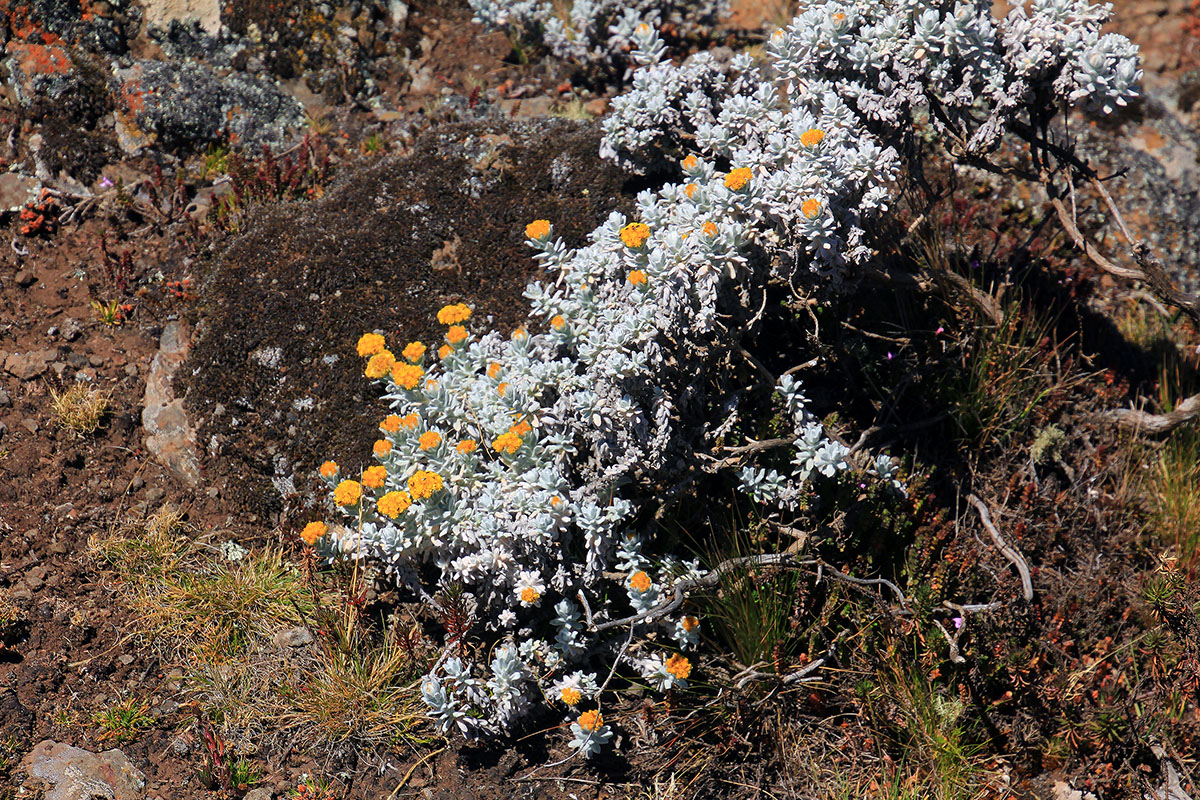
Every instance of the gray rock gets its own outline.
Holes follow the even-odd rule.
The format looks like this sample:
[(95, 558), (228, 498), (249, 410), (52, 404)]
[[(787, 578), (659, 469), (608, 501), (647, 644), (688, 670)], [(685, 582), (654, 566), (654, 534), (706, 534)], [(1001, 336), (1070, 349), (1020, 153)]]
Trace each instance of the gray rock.
[[(263, 145), (278, 146), (285, 142), (288, 131), (303, 125), (304, 111), (299, 102), (279, 89), (273, 81), (237, 72), (222, 75), (206, 64), (190, 61), (167, 61), (141, 60), (126, 68), (113, 71), (121, 92), (138, 94), (143, 101), (133, 120), (140, 131), (154, 133), (167, 146), (218, 140), (225, 128), (250, 150), (260, 149)], [(130, 135), (138, 131), (126, 130)]]
[(7, 407), (11, 404), (11, 399), (7, 392), (2, 388), (0, 388), (0, 408)]
[(5, 370), (22, 380), (30, 380), (43, 374), (51, 363), (57, 356), (57, 350), (40, 350), (23, 353), (13, 353), (8, 356), (4, 363)]
[(166, 325), (160, 338), (160, 350), (154, 357), (146, 384), (142, 422), (147, 434), (147, 447), (156, 458), (190, 488), (200, 483), (200, 464), (195, 445), (195, 431), (184, 411), (182, 400), (175, 397), (172, 385), (174, 374), (187, 355), (189, 337), (186, 329), (180, 322), (172, 322)]
[(267, 788), (263, 787), (259, 787), (251, 790), (244, 795), (243, 800), (273, 800), (273, 793)]
[(22, 764), (29, 778), (25, 789), (35, 793), (39, 783), (44, 790), (44, 800), (139, 800), (144, 797), (145, 779), (122, 752), (115, 749), (96, 754), (65, 744), (47, 740), (40, 743), (25, 757)]

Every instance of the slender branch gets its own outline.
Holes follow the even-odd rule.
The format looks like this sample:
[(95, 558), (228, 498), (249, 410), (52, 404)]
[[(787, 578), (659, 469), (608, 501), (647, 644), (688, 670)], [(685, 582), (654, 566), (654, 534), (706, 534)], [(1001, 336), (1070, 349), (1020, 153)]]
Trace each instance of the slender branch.
[(674, 584), (672, 596), (665, 599), (655, 606), (645, 611), (627, 617), (590, 626), (591, 632), (600, 632), (608, 629), (652, 621), (668, 614), (681, 607), (688, 593), (697, 589), (717, 585), (723, 575), (741, 566), (775, 566), (795, 568), (817, 565), (819, 561), (815, 559), (799, 559), (794, 554), (778, 553), (734, 558), (723, 561), (703, 576), (678, 581)]
[(997, 548), (1017, 570), (1021, 577), (1023, 596), (1026, 602), (1031, 601), (1034, 595), (1029, 567), (1021, 553), (1005, 541), (992, 521), (990, 514), (986, 505), (975, 494), (969, 494), (966, 499), (975, 507), (985, 528), (991, 537)]

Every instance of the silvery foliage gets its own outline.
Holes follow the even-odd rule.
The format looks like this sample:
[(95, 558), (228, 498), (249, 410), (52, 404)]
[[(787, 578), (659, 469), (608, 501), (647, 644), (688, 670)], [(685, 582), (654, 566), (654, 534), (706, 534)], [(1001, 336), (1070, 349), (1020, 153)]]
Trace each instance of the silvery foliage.
[(710, 53), (700, 53), (681, 65), (657, 63), (636, 73), (632, 90), (613, 102), (613, 113), (605, 119), (605, 153), (630, 168), (643, 170), (675, 157), (685, 142), (712, 158), (728, 159), (733, 165), (768, 169), (772, 177), (762, 205), (789, 233), (782, 244), (791, 244), (793, 223), (804, 224), (787, 202), (794, 190), (839, 195), (838, 186), (798, 185), (797, 177), (813, 177), (799, 136), (813, 126), (836, 132), (841, 139), (824, 157), (837, 159), (839, 171), (850, 171), (847, 183), (862, 187), (861, 201), (838, 208), (838, 224), (828, 231), (833, 256), (855, 261), (864, 258), (860, 218), (887, 209), (886, 183), (898, 166), (897, 152), (906, 152), (918, 130), (926, 125), (965, 154), (983, 156), (998, 146), (1001, 137), (1029, 109), (1044, 120), (1069, 103), (1107, 114), (1134, 98), (1141, 75), (1135, 46), (1125, 37), (1100, 31), (1112, 8), (1079, 0), (1034, 0), (1028, 10), (1019, 4), (1001, 21), (991, 16), (991, 0), (830, 0), (812, 3), (787, 26), (771, 35), (762, 67), (742, 55), (723, 65)]
[(621, 66), (639, 56), (646, 29), (671, 22), (682, 35), (690, 34), (702, 26), (709, 26), (728, 13), (728, 0), (704, 0), (700, 2), (644, 0), (575, 0), (561, 13), (562, 5), (544, 0), (470, 0), (476, 21), (488, 28), (503, 30), (526, 41), (543, 43), (557, 57), (582, 64)]
[[(1019, 104), (1039, 81), (1051, 81), (1062, 99), (1079, 99), (1083, 87), (1100, 88), (1099, 107), (1116, 105), (1130, 95), (1129, 48), (1112, 38), (1092, 36), (1103, 15), (1075, 2), (1037, 3), (1028, 16), (1018, 10), (998, 27), (968, 6), (938, 6), (905, 0), (881, 4), (818, 3), (772, 39), (765, 69), (741, 55), (724, 68), (704, 53), (679, 67), (653, 62), (656, 34), (641, 32), (639, 50), (648, 60), (607, 126), (608, 153), (642, 165), (681, 148), (684, 135), (701, 156), (687, 163), (685, 180), (638, 196), (636, 219), (649, 227), (645, 243), (629, 244), (620, 237), (628, 219), (614, 213), (576, 250), (551, 235), (530, 242), (551, 277), (527, 289), (533, 313), (527, 331), (471, 337), (426, 369), (426, 379), (410, 391), (385, 378), (386, 399), (397, 414), (417, 414), (418, 424), (390, 433), (386, 486), (346, 511), (353, 524), (334, 530), (334, 545), (344, 553), (377, 558), (400, 583), (432, 578), (441, 586), (459, 585), (474, 594), (479, 621), (504, 637), (487, 664), (443, 657), (423, 682), (422, 693), (440, 727), (472, 735), (509, 732), (533, 707), (536, 689), (556, 704), (555, 690), (585, 662), (615, 658), (621, 638), (595, 632), (595, 624), (651, 610), (681, 581), (701, 576), (699, 565), (648, 551), (632, 523), (659, 491), (714, 449), (735, 418), (743, 394), (722, 382), (723, 365), (736, 360), (768, 279), (834, 276), (871, 255), (864, 233), (868, 221), (885, 213), (901, 162), (896, 149), (868, 129), (888, 130), (934, 95), (977, 143), (1004, 127), (1008, 112), (998, 98)], [(792, 473), (745, 464), (738, 483), (758, 501), (786, 508), (798, 502), (806, 482), (824, 480), (850, 467), (847, 447), (830, 439), (810, 413), (800, 383), (786, 376), (774, 387), (793, 423)], [(416, 470), (437, 472), (445, 487), (390, 520), (374, 506), (380, 494), (404, 489)], [(636, 622), (635, 633), (659, 632), (685, 649), (697, 642), (678, 617)], [(672, 679), (662, 656), (648, 653), (639, 664), (663, 687)], [(491, 446), (515, 425), (529, 425), (512, 452)], [(889, 484), (897, 479), (890, 459), (880, 458), (869, 469)], [(749, 180), (729, 183), (718, 162), (750, 170)], [(579, 730), (575, 744), (589, 756), (600, 738)], [(419, 436), (439, 432), (440, 445), (421, 450)], [(819, 142), (800, 140), (813, 129), (823, 132)], [(474, 451), (455, 446), (468, 438), (479, 443)], [(654, 640), (638, 637), (645, 655)]]

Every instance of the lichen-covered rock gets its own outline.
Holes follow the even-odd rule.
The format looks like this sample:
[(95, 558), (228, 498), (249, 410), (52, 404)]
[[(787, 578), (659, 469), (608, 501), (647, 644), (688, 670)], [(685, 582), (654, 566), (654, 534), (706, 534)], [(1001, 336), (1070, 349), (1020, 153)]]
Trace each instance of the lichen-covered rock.
[(143, 130), (154, 133), (165, 146), (176, 146), (214, 141), (226, 136), (235, 143), (255, 148), (282, 145), (290, 130), (303, 123), (303, 107), (269, 80), (232, 71), (218, 71), (204, 63), (143, 60), (113, 73), (119, 84), (119, 96), (123, 109)]
[(97, 754), (62, 743), (47, 740), (38, 744), (25, 758), (22, 765), (30, 778), (26, 788), (33, 791), (41, 784), (44, 800), (94, 800), (99, 797), (108, 800), (138, 800), (144, 796), (145, 778), (120, 750), (113, 749)]
[(435, 128), (419, 138), (410, 155), (389, 157), (345, 172), (323, 198), (310, 204), (264, 210), (202, 280), (204, 302), (189, 362), (180, 370), (177, 390), (201, 426), (198, 440), (237, 476), (227, 491), (260, 512), (278, 510), (278, 496), (270, 479), (294, 477), (297, 488), (314, 475), (318, 463), (336, 453), (351, 468), (379, 422), (367, 411), (369, 390), (353, 347), (364, 330), (383, 329), (396, 341), (424, 340), (436, 351), (444, 331), (434, 324), (434, 313), (441, 304), (462, 300), (474, 306), (476, 319), (501, 330), (511, 330), (525, 320), (528, 307), (521, 293), (537, 270), (524, 239), (524, 226), (537, 217), (554, 220), (556, 234), (577, 245), (613, 209), (630, 208), (622, 171), (599, 160), (597, 126), (550, 119), (522, 122), (460, 124)]

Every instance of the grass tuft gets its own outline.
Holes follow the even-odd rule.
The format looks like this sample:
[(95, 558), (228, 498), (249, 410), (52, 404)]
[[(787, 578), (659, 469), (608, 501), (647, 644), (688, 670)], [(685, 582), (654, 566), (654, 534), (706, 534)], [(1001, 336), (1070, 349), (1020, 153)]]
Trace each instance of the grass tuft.
[(51, 411), (60, 426), (82, 435), (90, 434), (96, 431), (110, 403), (110, 394), (106, 391), (91, 387), (81, 381), (61, 392), (51, 388)]

